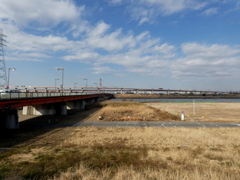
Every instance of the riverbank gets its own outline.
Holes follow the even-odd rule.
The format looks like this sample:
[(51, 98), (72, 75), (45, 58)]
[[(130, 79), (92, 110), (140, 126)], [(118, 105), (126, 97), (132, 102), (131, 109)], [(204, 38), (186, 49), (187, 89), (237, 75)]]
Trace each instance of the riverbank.
[[(240, 102), (201, 102), (197, 103), (196, 101), (182, 102), (167, 102), (163, 101), (155, 102), (149, 102), (141, 103), (133, 101), (128, 101), (123, 99), (118, 101), (111, 100), (102, 102), (99, 109), (92, 114), (86, 121), (181, 121), (181, 116), (183, 111), (185, 121), (194, 122), (231, 122), (240, 123)], [(101, 119), (98, 118), (101, 117)]]
[[(198, 121), (207, 122), (240, 122), (239, 118), (240, 116), (240, 102), (236, 102), (232, 103), (228, 102), (220, 102), (222, 103), (214, 102), (205, 102), (193, 103), (193, 101), (185, 102), (160, 101), (154, 102), (149, 102), (141, 103), (133, 101), (128, 101), (123, 99), (116, 101), (112, 100), (104, 101), (98, 104), (97, 103), (95, 108), (89, 110), (72, 112), (72, 113), (66, 116), (30, 116), (22, 115), (20, 110), (19, 116), (20, 124), (20, 128), (31, 126), (46, 126), (54, 124), (70, 124), (77, 123), (81, 121), (181, 121), (180, 118), (182, 114), (182, 111), (184, 111), (185, 121), (198, 122)], [(36, 125), (33, 124), (37, 121)]]
[[(60, 128), (50, 128), (46, 125), (50, 123), (59, 124), (77, 123), (83, 121), (111, 121), (111, 119), (124, 121), (133, 120), (140, 115), (139, 118), (147, 118), (162, 121), (161, 117), (169, 121), (180, 121), (180, 119), (167, 119), (170, 117), (176, 117), (166, 112), (162, 109), (168, 105), (176, 105), (175, 108), (183, 107), (183, 103), (154, 103), (150, 103), (151, 108), (147, 103), (139, 103), (132, 101), (105, 101), (95, 108), (85, 111), (78, 112), (65, 116), (41, 116), (22, 119), (20, 126), (25, 128), (12, 132), (7, 136), (1, 136), (0, 147), (13, 150), (0, 154), (0, 179), (58, 179), (62, 180), (69, 179), (104, 179), (108, 180), (141, 179), (202, 179), (217, 180), (224, 179), (235, 180), (239, 179), (240, 170), (239, 169), (240, 161), (239, 146), (239, 128), (162, 128), (158, 127), (136, 128), (129, 127), (125, 128), (121, 127), (85, 127), (63, 126)], [(211, 103), (211, 107), (217, 108), (220, 114), (228, 106), (230, 111), (237, 103), (228, 104), (222, 103)], [(213, 109), (207, 109), (205, 105), (205, 111), (211, 112)], [(222, 107), (215, 106), (219, 104), (226, 104)], [(103, 116), (102, 120), (99, 119), (99, 115)], [(163, 115), (169, 114), (167, 118)], [(198, 103), (201, 105), (206, 103)]]
[(159, 109), (180, 117), (183, 113), (186, 121), (199, 122), (235, 122), (240, 123), (240, 103), (227, 103), (223, 102), (219, 103), (215, 102), (206, 102), (208, 103), (203, 102), (199, 103), (191, 102), (186, 103), (184, 102), (178, 103), (180, 102), (159, 102), (157, 103), (152, 102), (148, 103), (144, 103), (147, 105), (154, 108)]
[(217, 95), (207, 95), (209, 94), (196, 95), (186, 94), (188, 95), (180, 94), (115, 94), (113, 97), (113, 98), (118, 99), (240, 99), (240, 95), (239, 94), (235, 94)]

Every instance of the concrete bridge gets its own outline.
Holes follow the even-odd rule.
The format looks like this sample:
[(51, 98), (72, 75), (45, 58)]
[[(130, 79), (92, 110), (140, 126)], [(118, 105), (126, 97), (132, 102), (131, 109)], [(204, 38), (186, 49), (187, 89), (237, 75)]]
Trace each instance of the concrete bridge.
[[(172, 89), (156, 88), (158, 89), (150, 88), (135, 88), (107, 87), (64, 87), (64, 92), (67, 93), (71, 93), (75, 92), (82, 93), (96, 93), (103, 92), (101, 93), (120, 94), (171, 94), (169, 95), (174, 94), (187, 95), (191, 94), (196, 95), (240, 95), (240, 91), (222, 91), (202, 90), (198, 90), (176, 89)], [(14, 89), (18, 90), (22, 92), (45, 92), (47, 93), (52, 92), (52, 93), (56, 92), (60, 92), (63, 90), (57, 87), (21, 87), (17, 86), (19, 87), (12, 87), (12, 89)]]
[(16, 92), (12, 93), (0, 93), (0, 129), (18, 129), (19, 127), (18, 112), (19, 108), (23, 109), (22, 111), (24, 115), (67, 115), (67, 109), (79, 109), (77, 110), (85, 109), (85, 106), (92, 103), (110, 98), (112, 97), (112, 94), (98, 92), (92, 93), (77, 93), (69, 92), (65, 93), (61, 92)]

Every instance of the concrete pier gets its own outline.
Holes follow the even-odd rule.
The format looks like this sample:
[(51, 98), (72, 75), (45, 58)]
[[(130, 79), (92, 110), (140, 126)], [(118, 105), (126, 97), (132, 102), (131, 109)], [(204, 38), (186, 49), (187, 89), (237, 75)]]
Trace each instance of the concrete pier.
[(78, 101), (80, 100), (77, 100), (73, 101), (68, 101), (67, 104), (67, 109), (70, 109), (81, 110), (85, 109), (86, 102), (87, 101), (83, 100)]
[(19, 129), (18, 112), (18, 110), (16, 109), (8, 109), (0, 111), (0, 128), (7, 129)]
[(23, 115), (67, 115), (67, 106), (65, 102), (62, 102), (58, 103), (44, 104), (32, 106), (24, 106), (23, 109)]
[(97, 100), (93, 99), (90, 99), (86, 100), (77, 100), (65, 102), (54, 103), (48, 104), (44, 104), (32, 106), (24, 106), (23, 109), (22, 114), (25, 115), (67, 115), (67, 110), (84, 110), (86, 105), (87, 104), (91, 104), (95, 102)]

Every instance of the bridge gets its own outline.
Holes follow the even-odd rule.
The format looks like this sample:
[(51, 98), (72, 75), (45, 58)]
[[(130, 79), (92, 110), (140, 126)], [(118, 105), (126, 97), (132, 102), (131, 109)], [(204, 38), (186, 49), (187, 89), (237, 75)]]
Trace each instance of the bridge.
[(19, 125), (18, 118), (18, 109), (21, 108), (23, 109), (23, 114), (28, 115), (67, 115), (67, 109), (84, 109), (86, 105), (101, 100), (112, 97), (113, 94), (129, 94), (127, 93), (136, 94), (189, 94), (187, 93), (196, 94), (239, 94), (239, 91), (233, 92), (208, 91), (188, 90), (178, 90), (158, 88), (158, 89), (125, 88), (111, 87), (80, 87), (68, 88), (60, 89), (56, 87), (13, 87), (14, 93), (0, 93), (0, 128), (11, 129), (17, 129)]
[(18, 111), (21, 107), (23, 114), (28, 115), (67, 115), (67, 109), (85, 109), (85, 106), (101, 100), (107, 99), (112, 97), (112, 94), (100, 92), (80, 92), (62, 91), (64, 92), (58, 91), (36, 91), (36, 88), (34, 92), (29, 90), (24, 92), (20, 91), (18, 92), (0, 93), (0, 129), (19, 129)]
[[(195, 94), (240, 94), (240, 91), (222, 91), (202, 90), (196, 90), (178, 89), (174, 89), (154, 88), (137, 88), (109, 87), (65, 87), (63, 92), (68, 92), (73, 93), (71, 92), (82, 93), (86, 93), (101, 92), (115, 94), (124, 94), (128, 93), (137, 94), (190, 94), (188, 93)], [(17, 89), (21, 91), (22, 92), (60, 92), (63, 90), (57, 87), (12, 87), (12, 89)]]

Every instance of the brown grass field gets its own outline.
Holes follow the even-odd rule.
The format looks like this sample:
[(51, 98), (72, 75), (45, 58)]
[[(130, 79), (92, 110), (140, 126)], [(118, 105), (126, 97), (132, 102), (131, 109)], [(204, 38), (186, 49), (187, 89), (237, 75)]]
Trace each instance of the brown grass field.
[(203, 180), (207, 179), (218, 180), (235, 180), (239, 179), (240, 173), (240, 147), (239, 134), (240, 130), (237, 128), (223, 128), (219, 129), (201, 128), (195, 129), (187, 128), (108, 128), (83, 127), (79, 128), (68, 128), (60, 129), (61, 133), (65, 138), (58, 140), (56, 134), (50, 133), (32, 144), (12, 152), (0, 155), (0, 169), (1, 177), (8, 179), (19, 179), (23, 178), (28, 179), (84, 179), (88, 180), (93, 179), (114, 179), (118, 180), (129, 179), (167, 179), (171, 180), (180, 179), (196, 179)]
[[(240, 176), (240, 143), (239, 138), (240, 128), (161, 128), (157, 127), (137, 128), (118, 128), (80, 127), (68, 127), (52, 129), (48, 128), (42, 129), (28, 129), (10, 136), (0, 141), (0, 147), (7, 146), (15, 150), (0, 154), (0, 179), (14, 180), (23, 179), (55, 179), (66, 180), (70, 179), (99, 180), (123, 180), (127, 179), (140, 180), (144, 179), (151, 180), (156, 180), (160, 179), (167, 180), (180, 180), (184, 179), (189, 180), (237, 180)], [(179, 120), (163, 111), (160, 111), (142, 104), (130, 102), (104, 102), (101, 108), (77, 113), (68, 117), (58, 119), (58, 123), (86, 121), (95, 120), (99, 114), (104, 115), (104, 120), (108, 120), (109, 116), (118, 120), (128, 120), (132, 117), (138, 118), (137, 114), (141, 114), (140, 118), (145, 113), (146, 117), (163, 116), (158, 120)], [(40, 117), (42, 122), (48, 121), (44, 117)], [(125, 110), (128, 109), (134, 109), (134, 113)], [(123, 117), (127, 117), (127, 119), (120, 119)], [(87, 116), (87, 112), (92, 114)], [(141, 107), (145, 107), (146, 111)]]
[[(206, 121), (217, 122), (215, 121), (224, 122), (240, 122), (240, 103), (189, 103), (145, 103), (149, 106), (154, 108), (163, 110), (175, 115), (181, 115), (182, 111), (184, 111), (184, 113), (186, 121)], [(194, 109), (194, 105), (195, 107), (195, 112)]]
[[(136, 102), (132, 101), (107, 101), (101, 104), (104, 107), (96, 114), (103, 118), (102, 121), (165, 121), (178, 120), (179, 118), (178, 116), (172, 115), (165, 111), (147, 106), (141, 103)], [(95, 118), (90, 119), (95, 121), (97, 120), (96, 116)]]

